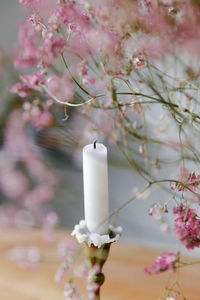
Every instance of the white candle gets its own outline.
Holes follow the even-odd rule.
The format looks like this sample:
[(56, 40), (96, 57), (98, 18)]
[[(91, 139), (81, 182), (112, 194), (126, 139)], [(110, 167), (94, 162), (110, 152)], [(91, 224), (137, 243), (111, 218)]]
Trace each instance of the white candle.
[(106, 234), (108, 229), (109, 206), (108, 195), (108, 183), (107, 152), (107, 148), (103, 144), (97, 143), (87, 145), (83, 149), (83, 172), (84, 194), (84, 202), (85, 218), (87, 226), (90, 232), (102, 234)]

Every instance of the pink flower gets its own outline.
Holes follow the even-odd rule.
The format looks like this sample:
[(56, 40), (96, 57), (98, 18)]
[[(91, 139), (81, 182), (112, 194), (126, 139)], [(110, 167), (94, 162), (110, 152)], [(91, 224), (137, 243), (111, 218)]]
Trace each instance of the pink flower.
[(47, 34), (44, 39), (44, 41), (40, 49), (43, 55), (43, 60), (47, 59), (46, 58), (45, 55), (47, 55), (49, 59), (50, 60), (51, 60), (57, 56), (58, 54), (62, 53), (66, 44), (66, 42), (64, 38), (58, 38), (54, 36), (51, 34)]
[(72, 99), (73, 95), (72, 85), (70, 81), (69, 76), (64, 74), (62, 77), (55, 75), (48, 76), (47, 82), (47, 86), (48, 88), (51, 93), (52, 94), (60, 100), (66, 102)]
[(48, 67), (54, 64), (55, 63), (55, 59), (58, 55), (64, 51), (64, 48), (66, 44), (66, 42), (64, 38), (58, 38), (54, 36), (50, 33), (49, 33), (47, 34), (46, 34), (43, 41), (41, 45), (37, 51), (39, 60), (39, 64), (44, 67)]
[(38, 248), (34, 246), (26, 246), (28, 247), (22, 246), (17, 246), (8, 250), (6, 254), (9, 260), (13, 261), (19, 266), (23, 268), (27, 268), (31, 269), (36, 268), (40, 260), (40, 252)]
[(42, 104), (41, 101), (39, 99), (35, 99), (32, 103), (26, 101), (23, 105), (24, 112), (23, 113), (23, 118), (24, 122), (32, 122), (33, 126), (38, 130), (51, 127), (54, 123), (54, 118), (52, 114), (49, 110), (51, 109), (52, 105), (52, 101), (50, 100), (44, 101)]
[(81, 77), (87, 75), (88, 73), (88, 68), (89, 70), (88, 65), (88, 61), (86, 60), (82, 60), (84, 61), (79, 62), (77, 66), (77, 67), (79, 74)]
[(35, 65), (39, 62), (38, 51), (38, 45), (40, 38), (39, 34), (38, 34), (30, 23), (26, 22), (19, 24), (19, 33), (18, 31), (19, 38), (19, 42), (22, 48), (14, 62), (15, 67), (24, 68), (26, 68), (31, 67)]
[(94, 279), (97, 274), (101, 273), (101, 267), (98, 265), (94, 265), (93, 267), (89, 269), (87, 280), (86, 285), (87, 283), (87, 287), (88, 297), (90, 300), (95, 300), (96, 296), (95, 298), (95, 293), (99, 288), (99, 284), (94, 282)]
[(149, 11), (152, 5), (152, 0), (139, 0), (139, 5), (142, 5), (140, 6), (144, 8), (148, 11)]
[(165, 271), (170, 270), (176, 271), (176, 266), (177, 258), (176, 254), (168, 252), (164, 252), (159, 255), (155, 261), (151, 266), (145, 268), (144, 271), (149, 274), (154, 274), (152, 273), (158, 274)]
[(20, 77), (23, 82), (20, 82), (15, 84), (11, 87), (8, 90), (13, 93), (17, 93), (19, 96), (23, 98), (29, 95), (31, 91), (31, 89), (36, 90), (37, 90), (40, 88), (40, 84), (44, 84), (45, 82), (41, 71), (37, 71), (32, 74), (28, 75), (21, 75)]
[(32, 74), (28, 75), (21, 75), (20, 77), (24, 83), (28, 85), (30, 89), (38, 90), (40, 84), (44, 84), (45, 82), (44, 77), (43, 79), (43, 75), (41, 71), (37, 71)]
[(19, 96), (23, 98), (29, 95), (30, 93), (30, 88), (28, 84), (20, 82), (17, 83), (13, 85), (14, 86), (8, 88), (9, 91), (13, 93), (17, 93)]
[(180, 177), (178, 181), (181, 181), (179, 182), (170, 182), (170, 187), (172, 190), (183, 191), (188, 187), (190, 190), (195, 191), (198, 186), (199, 186), (200, 180), (200, 175), (196, 176), (194, 172), (190, 173), (187, 168), (185, 168), (181, 167), (180, 172)]
[[(92, 53), (96, 54), (99, 53), (102, 55), (113, 55), (114, 52), (117, 51), (118, 47), (118, 40), (117, 35), (116, 35), (112, 32), (108, 30), (100, 28), (93, 28), (85, 34), (86, 37)], [(102, 42), (103, 40), (103, 44)]]
[(33, 14), (27, 17), (27, 19), (28, 22), (33, 22), (31, 23), (37, 24), (37, 23), (41, 22), (41, 17), (40, 19), (39, 15), (35, 14)]
[(56, 212), (52, 211), (49, 211), (43, 218), (43, 235), (44, 239), (51, 242), (55, 240), (55, 228), (58, 224), (59, 220), (59, 218)]
[(69, 26), (74, 29), (80, 31), (86, 27), (89, 23), (90, 16), (88, 15), (90, 14), (85, 11), (79, 11), (79, 9), (75, 2), (68, 2), (65, 4), (60, 4), (56, 12), (59, 17), (66, 26), (69, 27)]
[(13, 168), (14, 169), (5, 169), (0, 172), (0, 188), (7, 197), (13, 199), (18, 199), (22, 197), (28, 187), (28, 180), (22, 172), (17, 170)]
[(46, 111), (42, 111), (38, 114), (40, 115), (35, 116), (32, 121), (34, 127), (38, 130), (45, 128), (47, 128), (52, 127), (52, 126), (54, 123), (54, 118), (52, 114), (50, 113), (52, 112)]
[(84, 78), (82, 80), (83, 85), (86, 87), (95, 83), (96, 82), (96, 78), (92, 76), (84, 76)]
[[(19, 40), (21, 47), (20, 51), (17, 58), (16, 58), (14, 63), (16, 67), (25, 67), (23, 68), (31, 67), (36, 65), (38, 66), (47, 67), (51, 65), (55, 62), (55, 58), (64, 51), (64, 49), (66, 42), (64, 38), (59, 38), (55, 36), (51, 33), (46, 30), (42, 24), (39, 16), (33, 14), (28, 18), (28, 22), (23, 23), (19, 25)], [(42, 38), (41, 33), (43, 33), (44, 38)], [(31, 25), (29, 21), (33, 21)]]
[(138, 54), (134, 56), (133, 59), (133, 65), (135, 68), (137, 70), (143, 66), (144, 66), (145, 62), (145, 58), (143, 54)]
[(65, 261), (63, 262), (57, 270), (55, 274), (55, 281), (60, 283), (61, 282), (62, 282), (65, 276), (68, 272), (72, 266), (73, 264), (73, 259), (72, 261), (71, 257), (66, 257)]
[(160, 220), (162, 217), (162, 215), (164, 211), (163, 207), (158, 203), (156, 204), (151, 208), (150, 207), (149, 214), (149, 215), (154, 217), (156, 220)]
[(73, 273), (76, 278), (87, 278), (88, 276), (90, 265), (88, 264), (82, 264), (80, 265), (75, 269)]
[(174, 215), (178, 215), (174, 222), (174, 228), (175, 232), (179, 239), (185, 246), (188, 249), (193, 249), (196, 247), (200, 247), (200, 220), (195, 209), (191, 209), (191, 208), (184, 206), (181, 202), (181, 204), (173, 209)]
[(58, 13), (56, 12), (55, 12), (49, 17), (48, 22), (48, 27), (52, 30), (58, 31), (59, 30), (61, 26), (61, 22), (62, 22), (60, 18)]
[(92, 76), (88, 75), (88, 69), (89, 71), (88, 64), (87, 60), (84, 60), (80, 62), (77, 67), (78, 69), (79, 74), (82, 80), (82, 84), (85, 86), (88, 86), (95, 83), (96, 82), (96, 78)]
[(43, 22), (39, 15), (34, 13), (35, 14), (33, 14), (29, 16), (28, 15), (27, 22), (31, 22), (34, 27), (36, 31), (43, 35), (44, 35), (46, 31), (46, 27), (43, 24)]
[(78, 293), (78, 289), (76, 285), (71, 282), (69, 282), (65, 285), (64, 298), (66, 300), (79, 300), (83, 299), (79, 292)]
[(68, 255), (72, 256), (75, 253), (76, 249), (75, 243), (71, 240), (67, 238), (62, 239), (58, 244), (57, 247), (57, 254), (59, 258), (59, 259), (64, 260), (65, 260)]
[[(12, 199), (14, 204), (0, 205), (0, 226), (14, 226), (18, 228), (29, 228), (35, 225), (42, 225), (51, 230), (56, 225), (57, 219), (57, 215), (52, 212), (48, 212), (45, 207), (46, 202), (51, 201), (54, 195), (56, 177), (44, 163), (40, 156), (39, 152), (33, 147), (33, 142), (26, 130), (22, 117), (22, 112), (19, 110), (15, 110), (10, 114), (4, 131), (5, 135), (4, 144), (2, 149), (0, 152), (0, 188), (4, 195), (9, 198), (8, 201)], [(25, 102), (24, 107), (26, 110), (30, 109), (31, 104), (29, 102)], [(18, 163), (20, 161), (20, 170), (16, 168)]]

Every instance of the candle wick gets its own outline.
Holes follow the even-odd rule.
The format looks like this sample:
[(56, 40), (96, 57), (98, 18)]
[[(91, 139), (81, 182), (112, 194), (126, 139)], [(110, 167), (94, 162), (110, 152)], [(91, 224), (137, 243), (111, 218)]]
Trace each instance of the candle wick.
[(94, 145), (94, 149), (96, 149), (96, 146), (97, 140), (95, 140)]

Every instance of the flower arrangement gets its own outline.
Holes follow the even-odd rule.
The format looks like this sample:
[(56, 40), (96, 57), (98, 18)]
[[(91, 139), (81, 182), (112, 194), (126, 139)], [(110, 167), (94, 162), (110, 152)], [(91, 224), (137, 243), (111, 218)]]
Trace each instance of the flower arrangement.
[[(9, 88), (10, 92), (18, 94), (20, 98), (20, 111), (13, 112), (10, 123), (20, 118), (25, 123), (31, 123), (36, 130), (53, 126), (55, 120), (53, 110), (57, 107), (63, 107), (65, 118), (62, 122), (68, 122), (71, 108), (84, 120), (81, 124), (83, 138), (95, 134), (100, 138), (104, 137), (114, 147), (118, 149), (129, 165), (138, 175), (144, 184), (143, 188), (134, 192), (131, 198), (124, 202), (111, 213), (111, 218), (136, 199), (147, 198), (153, 189), (161, 189), (168, 194), (168, 201), (158, 200), (149, 210), (149, 215), (158, 220), (162, 231), (168, 231), (168, 225), (164, 217), (172, 212), (174, 216), (174, 231), (183, 246), (189, 250), (200, 247), (200, 219), (198, 213), (200, 194), (199, 149), (198, 144), (200, 125), (198, 93), (200, 71), (198, 62), (200, 45), (200, 2), (196, 0), (125, 0), (86, 0), (61, 0), (56, 2), (49, 0), (18, 0), (26, 9), (28, 15), (27, 20), (18, 25), (19, 35), (19, 43), (18, 52), (14, 60), (14, 65), (19, 71), (19, 81)], [(184, 265), (179, 251), (175, 253), (167, 252), (161, 254), (151, 266), (144, 269), (149, 274), (169, 271), (177, 272)], [(186, 299), (177, 278), (176, 281), (167, 284), (164, 292), (160, 299)], [(27, 181), (20, 173), (17, 180), (21, 180), (21, 191), (7, 190), (5, 182), (0, 173), (0, 187), (6, 193), (14, 193), (10, 197), (20, 197), (26, 191)], [(82, 299), (71, 279), (66, 286), (65, 299)], [(57, 280), (71, 268), (73, 259), (66, 254), (63, 263), (56, 276)], [(89, 288), (90, 299), (94, 299), (95, 285)], [(28, 150), (26, 145), (24, 145), (28, 155), (35, 155)], [(6, 147), (12, 147), (8, 139)], [(82, 272), (88, 277), (88, 271)], [(32, 172), (32, 167), (26, 166)], [(23, 135), (23, 128), (19, 132)], [(26, 203), (32, 204), (27, 199)], [(12, 176), (8, 175), (11, 181)]]

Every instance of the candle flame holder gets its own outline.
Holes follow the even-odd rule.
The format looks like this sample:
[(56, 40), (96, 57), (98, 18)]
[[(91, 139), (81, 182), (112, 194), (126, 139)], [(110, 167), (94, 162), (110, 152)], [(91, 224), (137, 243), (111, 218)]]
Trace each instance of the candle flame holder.
[(75, 236), (79, 243), (85, 243), (85, 250), (87, 259), (90, 261), (91, 268), (98, 265), (98, 272), (93, 275), (92, 282), (97, 285), (97, 289), (95, 291), (95, 300), (100, 300), (100, 289), (103, 284), (105, 280), (105, 277), (102, 271), (104, 265), (107, 260), (109, 253), (111, 244), (119, 239), (122, 233), (122, 228), (120, 227), (116, 228), (109, 224), (108, 234), (102, 235), (95, 233), (91, 233), (88, 229), (85, 220), (81, 220), (75, 227), (72, 232), (72, 236)]

